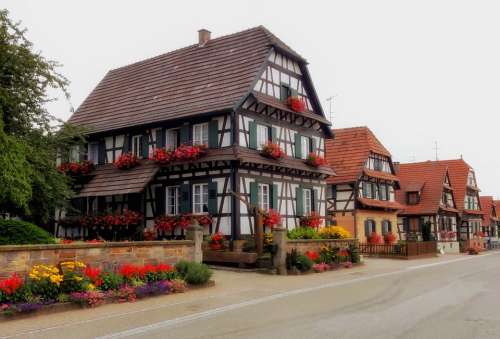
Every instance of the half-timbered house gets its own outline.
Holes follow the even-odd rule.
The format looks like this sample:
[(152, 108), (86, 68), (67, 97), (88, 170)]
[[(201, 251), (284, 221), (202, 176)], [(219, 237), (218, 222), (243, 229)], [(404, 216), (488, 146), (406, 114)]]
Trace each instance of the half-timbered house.
[(346, 228), (359, 239), (364, 241), (372, 233), (384, 234), (390, 232), (396, 234), (397, 216), (397, 210), (403, 207), (395, 199), (395, 190), (399, 188), (399, 181), (395, 174), (392, 158), (390, 153), (367, 127), (356, 127), (352, 128), (338, 129), (333, 130), (335, 138), (326, 141), (326, 159), (337, 175), (330, 177), (327, 181), (329, 187), (328, 194), (328, 212), (333, 223)]
[(480, 203), (484, 213), (483, 221), (482, 226), (482, 231), (489, 240), (494, 242), (498, 241), (498, 233), (500, 225), (500, 219), (498, 213), (500, 206), (497, 201), (494, 200), (492, 196), (480, 196)]
[(423, 240), (423, 227), (427, 223), (433, 238), (438, 241), (438, 248), (450, 253), (459, 253), (459, 246), (457, 235), (457, 225), (459, 212), (456, 206), (453, 188), (451, 183), (447, 165), (443, 163), (434, 161), (400, 164), (396, 164), (396, 173), (400, 181), (401, 189), (396, 192), (396, 200), (405, 207), (398, 212), (398, 228), (402, 231), (403, 239)]
[[(157, 216), (183, 214), (210, 214), (214, 219), (205, 232), (221, 231), (234, 238), (253, 233), (253, 216), (248, 213), (245, 202), (252, 203), (264, 210), (272, 208), (280, 212), (284, 228), (295, 228), (301, 216), (316, 210), (323, 217), (326, 212), (326, 179), (334, 172), (327, 166), (311, 167), (304, 160), (311, 152), (323, 156), (325, 151), (325, 138), (331, 137), (330, 123), (324, 115), (309, 73), (306, 60), (262, 26), (212, 39), (209, 31), (200, 29), (197, 44), (110, 71), (70, 118), (69, 123), (89, 128), (88, 145), (71, 153), (72, 161), (87, 159), (98, 165), (91, 178), (78, 193), (74, 206), (79, 206), (81, 213), (99, 213), (103, 211), (137, 210), (145, 214), (145, 227), (152, 227)], [(193, 161), (173, 162), (161, 165), (149, 159), (156, 148), (176, 149), (179, 145), (202, 145), (207, 145), (206, 155)], [(126, 170), (115, 168), (113, 164), (125, 151), (141, 158), (139, 166)], [(262, 146), (270, 141), (281, 146), (287, 156), (278, 160), (260, 155)], [(303, 110), (292, 109), (287, 100), (291, 96), (303, 102)]]

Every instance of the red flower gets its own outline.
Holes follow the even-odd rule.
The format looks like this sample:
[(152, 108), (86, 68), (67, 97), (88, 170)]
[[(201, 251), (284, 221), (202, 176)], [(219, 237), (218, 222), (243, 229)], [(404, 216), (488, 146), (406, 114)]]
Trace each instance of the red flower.
[(170, 272), (174, 270), (174, 267), (168, 264), (165, 264), (161, 263), (156, 266), (156, 271), (159, 272)]
[(119, 272), (124, 278), (131, 279), (138, 276), (140, 272), (139, 268), (137, 266), (130, 264), (125, 264), (120, 267)]
[(305, 251), (305, 255), (311, 260), (315, 262), (320, 259), (320, 256), (318, 252), (311, 251), (307, 251), (306, 253)]
[(304, 112), (306, 108), (306, 104), (303, 98), (293, 97), (289, 97), (288, 100), (288, 104), (293, 111), (298, 112)]
[(180, 145), (172, 154), (172, 158), (173, 160), (182, 161), (186, 161), (195, 160), (201, 157), (206, 154), (206, 146), (204, 145), (192, 145), (194, 146), (186, 145)]
[(131, 153), (122, 153), (118, 159), (113, 163), (114, 166), (120, 169), (129, 169), (139, 165), (139, 161), (136, 155), (134, 155)]
[(189, 215), (185, 215), (178, 217), (176, 221), (175, 226), (180, 228), (183, 229), (187, 229), (191, 224), (191, 219)]
[(305, 227), (315, 228), (319, 228), (322, 224), (322, 218), (317, 211), (311, 211), (310, 215), (302, 217), (300, 220), (300, 226)]
[(175, 217), (169, 216), (160, 216), (155, 219), (155, 222), (154, 227), (160, 230), (168, 232), (173, 230), (175, 227)]
[(349, 256), (349, 252), (348, 250), (344, 248), (345, 249), (340, 250), (338, 254), (340, 256), (345, 257)]
[(140, 277), (144, 277), (146, 275), (150, 273), (156, 273), (157, 271), (157, 267), (151, 264), (147, 264), (140, 268), (138, 268), (138, 273)]
[(82, 161), (81, 163), (77, 163), (73, 162), (69, 163), (63, 163), (57, 167), (58, 171), (64, 174), (73, 176), (88, 175), (94, 170), (94, 165), (92, 162), (88, 161)]
[(153, 160), (160, 164), (166, 164), (170, 163), (173, 159), (173, 152), (171, 152), (163, 148), (156, 148), (149, 160)]
[(281, 149), (279, 145), (271, 142), (266, 143), (268, 144), (263, 145), (261, 153), (265, 156), (276, 160), (282, 158), (286, 156), (286, 153)]
[(60, 242), (63, 244), (71, 244), (73, 241), (74, 240), (68, 239), (64, 239)]
[(269, 227), (272, 228), (280, 224), (281, 222), (281, 215), (276, 211), (272, 209), (270, 209), (265, 213), (263, 223), (264, 225)]
[(217, 232), (211, 236), (211, 238), (209, 242), (211, 249), (216, 250), (222, 249), (224, 248), (224, 244), (225, 236), (222, 232)]
[(9, 278), (2, 280), (0, 280), (0, 291), (8, 295), (10, 295), (14, 293), (23, 285), (23, 280), (16, 274), (18, 273), (13, 273)]
[(368, 238), (368, 243), (373, 244), (381, 244), (383, 243), (383, 239), (381, 235), (380, 235), (375, 232), (372, 232)]
[(212, 218), (208, 215), (199, 215), (197, 219), (199, 224), (203, 226), (210, 225), (212, 224)]
[(84, 270), (84, 275), (97, 287), (99, 287), (102, 283), (102, 279), (100, 278), (101, 270), (102, 269), (96, 268), (98, 267), (94, 268), (88, 265), (87, 265)]
[(391, 232), (385, 233), (384, 240), (386, 244), (391, 244), (395, 243), (397, 239), (395, 235)]
[(306, 164), (310, 166), (315, 167), (323, 166), (327, 164), (327, 161), (322, 157), (313, 152), (310, 152), (308, 156), (305, 162), (306, 162)]

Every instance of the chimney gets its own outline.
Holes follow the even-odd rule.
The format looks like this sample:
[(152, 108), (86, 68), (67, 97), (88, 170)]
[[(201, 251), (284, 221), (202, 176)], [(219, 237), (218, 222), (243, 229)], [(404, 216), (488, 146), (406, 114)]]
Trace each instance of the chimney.
[(211, 36), (211, 32), (205, 29), (201, 29), (198, 31), (199, 35), (199, 46), (201, 47), (203, 46), (210, 40)]

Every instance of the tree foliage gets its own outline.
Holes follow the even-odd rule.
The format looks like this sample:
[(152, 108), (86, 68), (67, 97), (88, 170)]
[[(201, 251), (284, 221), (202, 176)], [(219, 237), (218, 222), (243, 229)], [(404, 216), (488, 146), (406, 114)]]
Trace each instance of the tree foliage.
[(7, 10), (0, 10), (0, 150), (0, 211), (20, 216), (39, 224), (47, 222), (55, 209), (64, 207), (72, 193), (68, 179), (56, 170), (55, 161), (58, 152), (66, 153), (71, 145), (80, 144), (84, 141), (83, 135), (84, 131), (76, 127), (64, 124), (53, 117), (46, 109), (46, 104), (53, 99), (48, 95), (47, 90), (51, 88), (60, 90), (68, 97), (67, 89), (68, 80), (57, 72), (58, 63), (44, 58), (41, 54), (33, 51), (33, 45), (25, 36), (26, 30), (20, 27), (19, 23), (11, 21)]

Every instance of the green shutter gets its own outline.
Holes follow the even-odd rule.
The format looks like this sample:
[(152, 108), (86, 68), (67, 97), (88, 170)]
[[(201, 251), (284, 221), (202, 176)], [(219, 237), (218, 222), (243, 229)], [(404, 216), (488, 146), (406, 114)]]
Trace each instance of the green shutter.
[(258, 205), (258, 186), (257, 182), (251, 182), (250, 185), (250, 202), (253, 206), (257, 207)]
[(190, 185), (188, 184), (181, 184), (180, 187), (180, 202), (179, 209), (180, 213), (190, 213), (191, 211), (191, 202)]
[(368, 238), (370, 236), (371, 232), (370, 227), (369, 220), (365, 220), (364, 224), (365, 232), (365, 236)]
[(182, 125), (180, 128), (179, 134), (180, 136), (180, 144), (189, 144), (190, 138), (189, 134), (190, 130), (190, 126), (188, 125)]
[(301, 148), (302, 136), (298, 133), (296, 133), (295, 136), (295, 157), (301, 159), (302, 157), (301, 150), (303, 149)]
[(217, 148), (219, 144), (218, 129), (218, 120), (211, 120), (209, 123), (209, 148)]
[(156, 129), (156, 146), (157, 148), (161, 148), (165, 147), (165, 131), (162, 127), (161, 129)]
[(163, 186), (159, 186), (155, 188), (155, 216), (165, 215), (165, 189)]
[(144, 133), (141, 138), (142, 153), (142, 157), (146, 160), (149, 156), (149, 137), (147, 133)]
[(217, 182), (210, 182), (208, 185), (208, 210), (209, 214), (214, 215), (218, 213), (217, 206)]
[(299, 216), (303, 216), (304, 214), (304, 209), (303, 192), (303, 188), (301, 187), (297, 187), (296, 190), (296, 215)]
[(315, 189), (311, 189), (312, 193), (312, 210), (318, 212), (319, 212), (318, 209), (319, 205), (318, 200), (318, 191)]
[(249, 148), (253, 149), (257, 149), (257, 125), (255, 121), (251, 121), (250, 123), (249, 121)]
[(274, 143), (278, 143), (278, 141), (277, 128), (275, 127), (271, 127), (271, 141)]
[(282, 83), (280, 87), (280, 99), (284, 101), (286, 101), (288, 99), (289, 93), (289, 85), (285, 83)]
[(275, 210), (278, 210), (278, 185), (276, 184), (272, 184), (271, 187), (271, 208)]
[(130, 134), (125, 134), (124, 137), (122, 151), (122, 153), (126, 153), (130, 152), (131, 136)]
[(98, 164), (101, 165), (106, 163), (106, 149), (105, 142), (104, 140), (100, 140), (98, 146)]
[(316, 154), (318, 154), (316, 140), (316, 139), (312, 137), (310, 138), (311, 152), (312, 152)]

